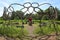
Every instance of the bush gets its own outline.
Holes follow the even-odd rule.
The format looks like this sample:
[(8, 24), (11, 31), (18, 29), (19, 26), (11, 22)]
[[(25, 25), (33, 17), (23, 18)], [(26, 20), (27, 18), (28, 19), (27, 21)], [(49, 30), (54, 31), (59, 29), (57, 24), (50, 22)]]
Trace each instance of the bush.
[[(22, 34), (26, 35), (28, 32), (24, 29), (19, 28), (15, 27), (0, 27), (0, 34), (5, 35), (11, 37), (20, 37), (24, 35)], [(22, 33), (22, 31), (23, 31), (23, 32)]]

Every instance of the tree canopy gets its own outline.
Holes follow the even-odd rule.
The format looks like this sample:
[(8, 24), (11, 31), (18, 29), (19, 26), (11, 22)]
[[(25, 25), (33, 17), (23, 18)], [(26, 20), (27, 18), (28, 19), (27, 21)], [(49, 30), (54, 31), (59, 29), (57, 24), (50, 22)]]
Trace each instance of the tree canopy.
[[(53, 16), (57, 16), (58, 17), (57, 20), (60, 20), (60, 10), (57, 7), (54, 8), (54, 10), (52, 9), (51, 10), (48, 8), (46, 10), (43, 10), (41, 9), (41, 10), (38, 10), (38, 12), (34, 14), (33, 13), (31, 14), (32, 15), (32, 17), (34, 20), (38, 20), (41, 19), (43, 15), (43, 19), (48, 20), (50, 16), (51, 17), (52, 16), (53, 17)], [(26, 19), (29, 18), (30, 14), (23, 15), (26, 13), (22, 12), (22, 11), (18, 10), (17, 11), (13, 11), (10, 18), (11, 20), (14, 20), (14, 19)], [(8, 15), (6, 15), (6, 12), (5, 11), (3, 12), (3, 19), (5, 19), (6, 20), (7, 18), (6, 16), (8, 16)], [(54, 11), (57, 11), (54, 13)], [(51, 14), (51, 13), (53, 13)], [(55, 13), (57, 13), (55, 14)], [(53, 15), (52, 15), (53, 14)], [(52, 19), (52, 18), (51, 19)]]

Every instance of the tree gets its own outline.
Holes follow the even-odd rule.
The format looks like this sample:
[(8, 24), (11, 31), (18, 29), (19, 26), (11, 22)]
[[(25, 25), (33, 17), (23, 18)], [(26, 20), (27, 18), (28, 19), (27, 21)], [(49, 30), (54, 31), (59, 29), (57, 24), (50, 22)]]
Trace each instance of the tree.
[(57, 19), (60, 20), (60, 11), (56, 6), (55, 9), (57, 13)]
[(20, 11), (16, 11), (16, 13), (19, 18), (20, 19), (24, 19), (24, 12)]
[(41, 9), (36, 13), (38, 14), (38, 18), (39, 20), (43, 18), (42, 17), (44, 14), (43, 10)]
[(24, 13), (21, 11), (15, 11), (17, 12), (13, 11), (11, 17), (12, 21), (14, 19), (22, 19), (24, 17)]
[(11, 20), (13, 20), (16, 16), (16, 12), (14, 10), (11, 15)]
[(3, 16), (1, 17), (5, 20), (7, 20), (7, 15), (8, 17), (7, 13), (7, 9), (8, 8), (4, 7)]

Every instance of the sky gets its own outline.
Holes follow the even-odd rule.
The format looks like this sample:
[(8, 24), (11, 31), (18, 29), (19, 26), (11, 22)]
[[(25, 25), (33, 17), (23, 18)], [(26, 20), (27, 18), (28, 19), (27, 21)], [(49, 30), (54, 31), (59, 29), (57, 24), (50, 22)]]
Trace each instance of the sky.
[[(8, 8), (10, 4), (14, 3), (18, 3), (23, 5), (23, 4), (27, 2), (32, 2), (30, 3), (36, 2), (40, 4), (45, 3), (49, 3), (54, 7), (58, 7), (56, 8), (60, 9), (60, 0), (0, 0), (0, 16), (4, 15), (3, 14), (4, 7)], [(19, 10), (19, 8), (23, 8), (15, 5), (13, 7), (16, 9), (14, 10)], [(41, 9), (45, 9), (49, 6), (44, 5), (46, 6), (41, 6)]]

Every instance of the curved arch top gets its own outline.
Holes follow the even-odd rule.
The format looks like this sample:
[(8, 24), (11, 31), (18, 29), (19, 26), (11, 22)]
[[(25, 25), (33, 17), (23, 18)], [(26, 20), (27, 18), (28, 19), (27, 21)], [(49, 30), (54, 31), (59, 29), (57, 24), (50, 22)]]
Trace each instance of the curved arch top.
[[(35, 8), (40, 8), (38, 7), (46, 4), (51, 6), (51, 7), (53, 6), (49, 3), (44, 3), (40, 4), (36, 2), (30, 3), (31, 2), (27, 2), (23, 4), (23, 5), (18, 3), (14, 3), (10, 4), (8, 8), (7, 11), (8, 9), (10, 10), (12, 9), (9, 9), (11, 7), (13, 10), (11, 11), (14, 11), (14, 9), (12, 6), (13, 5), (19, 5), (23, 7), (24, 8), (20, 8), (22, 9), (27, 8), (27, 11), (29, 11), (29, 8), (32, 7), (33, 8), (33, 12), (34, 10), (36, 13)], [(38, 5), (36, 7), (33, 5)], [(27, 5), (28, 7), (24, 6)], [(28, 6), (28, 5), (29, 5), (30, 6)], [(25, 12), (26, 12), (26, 11), (25, 10)]]
[(50, 3), (44, 3), (39, 5), (40, 6), (45, 5), (46, 4), (52, 6)]

